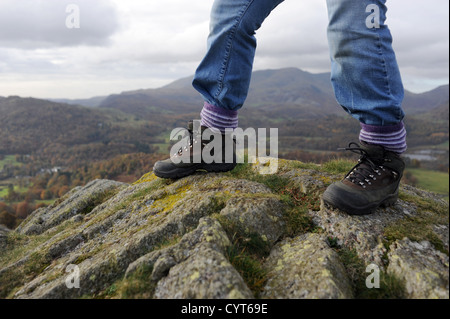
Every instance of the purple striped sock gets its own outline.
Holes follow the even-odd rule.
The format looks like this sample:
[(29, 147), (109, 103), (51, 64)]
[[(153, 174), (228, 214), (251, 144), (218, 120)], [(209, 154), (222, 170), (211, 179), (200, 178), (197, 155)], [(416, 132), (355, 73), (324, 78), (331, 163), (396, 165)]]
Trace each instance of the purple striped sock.
[(225, 132), (225, 128), (230, 128), (234, 129), (238, 127), (238, 111), (233, 111), (218, 107), (205, 102), (202, 110), (200, 115), (201, 117), (201, 125), (211, 128), (218, 128), (221, 132)]
[(397, 123), (399, 124), (388, 126), (377, 126), (369, 125), (362, 123), (359, 140), (367, 143), (372, 144), (383, 146), (386, 150), (400, 154), (404, 153), (407, 149), (406, 136), (406, 130), (403, 122)]

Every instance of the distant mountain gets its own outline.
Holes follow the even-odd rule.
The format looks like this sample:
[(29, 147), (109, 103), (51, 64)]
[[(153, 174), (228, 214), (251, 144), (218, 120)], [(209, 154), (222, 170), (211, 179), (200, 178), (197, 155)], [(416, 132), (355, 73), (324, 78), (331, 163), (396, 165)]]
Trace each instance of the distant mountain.
[(107, 96), (97, 96), (99, 97), (94, 97), (87, 99), (47, 99), (50, 101), (58, 103), (63, 103), (73, 105), (77, 105), (91, 107), (98, 107)]
[(96, 109), (30, 98), (9, 97), (0, 100), (0, 154), (30, 154), (35, 159), (47, 163), (62, 165), (87, 163), (94, 160), (107, 159), (117, 155), (138, 152), (151, 153), (156, 150), (150, 145), (158, 141), (157, 135), (166, 128), (160, 123), (160, 119), (154, 122), (150, 121), (140, 122), (130, 117), (117, 111)]
[(432, 109), (432, 110), (425, 113), (420, 113), (416, 115), (427, 119), (437, 121), (444, 121), (448, 122), (449, 120), (449, 102), (447, 99), (447, 102), (439, 106)]
[(404, 106), (406, 111), (410, 114), (424, 113), (432, 110), (436, 108), (441, 106), (449, 101), (449, 85), (443, 85), (433, 90), (423, 93), (417, 94), (406, 91), (405, 93)]
[[(272, 113), (276, 113), (277, 117), (281, 115), (287, 118), (293, 116), (299, 116), (316, 117), (321, 114), (317, 112), (318, 105), (323, 110), (334, 113), (339, 111), (335, 101), (329, 79), (329, 74), (313, 74), (293, 68), (259, 71), (253, 73), (251, 85), (245, 107), (258, 109), (265, 112), (270, 118)], [(192, 88), (192, 76), (181, 79), (161, 88), (126, 92), (108, 97), (101, 103), (99, 107), (119, 109), (124, 112), (146, 116), (160, 112), (167, 113), (181, 113), (199, 112), (203, 103), (202, 97)]]
[[(268, 118), (284, 118), (301, 117), (306, 119), (311, 118), (316, 118), (334, 114), (343, 115), (342, 111), (335, 99), (333, 90), (330, 81), (330, 73), (314, 74), (294, 68), (287, 68), (283, 69), (255, 71), (252, 76), (252, 80), (246, 104), (242, 111), (244, 116), (250, 108), (264, 113)], [(203, 103), (201, 97), (192, 87), (192, 76), (175, 81), (175, 82), (161, 88), (132, 91), (111, 95), (102, 100), (98, 107), (117, 109), (124, 112), (150, 118), (159, 113), (174, 114), (198, 113)], [(426, 93), (417, 94), (406, 91), (403, 105), (406, 113), (410, 115), (429, 111), (449, 100), (449, 86), (445, 85)]]
[[(48, 142), (52, 142), (68, 144), (76, 144), (83, 141), (98, 130), (98, 124), (105, 122), (106, 118), (105, 115), (86, 108), (70, 106), (65, 104), (30, 98), (10, 97), (0, 101), (0, 153), (5, 151), (6, 149), (11, 152), (20, 154), (25, 152), (30, 153), (38, 149)], [(78, 134), (75, 136), (70, 133), (76, 130)]]
[[(82, 100), (60, 100), (69, 103), (90, 105), (89, 107), (29, 98), (12, 97), (0, 98), (0, 154), (30, 154), (39, 159), (60, 165), (87, 162), (99, 159), (108, 159), (115, 155), (139, 152), (152, 153), (158, 148), (164, 152), (168, 146), (168, 132), (175, 127), (183, 127), (189, 119), (198, 118), (203, 102), (201, 97), (192, 87), (192, 77), (186, 77), (158, 89), (136, 90), (108, 96)], [(246, 105), (240, 113), (239, 127), (279, 127), (280, 147), (286, 150), (304, 150), (325, 151), (334, 150), (343, 143), (358, 136), (359, 124), (344, 113), (335, 100), (328, 74), (313, 74), (293, 68), (259, 71), (254, 72)], [(407, 92), (404, 105), (406, 112), (410, 146), (435, 145), (448, 141), (448, 85), (420, 94)]]
[(128, 113), (146, 117), (161, 113), (181, 113), (199, 112), (199, 105), (202, 106), (202, 99), (198, 93), (191, 87), (192, 77), (181, 79), (161, 88), (140, 90), (125, 92), (118, 94), (111, 95), (106, 98), (100, 103), (99, 107), (104, 108), (113, 108)]

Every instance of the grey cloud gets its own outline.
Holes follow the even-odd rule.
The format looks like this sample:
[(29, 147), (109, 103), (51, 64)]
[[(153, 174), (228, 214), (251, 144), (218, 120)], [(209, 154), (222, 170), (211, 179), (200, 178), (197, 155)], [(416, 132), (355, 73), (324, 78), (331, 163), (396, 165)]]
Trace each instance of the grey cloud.
[[(115, 8), (110, 1), (104, 0), (91, 1), (87, 0), (47, 0), (43, 1), (27, 0), (2, 0), (0, 4), (0, 47), (27, 49), (62, 47), (84, 45), (96, 46), (108, 43), (108, 39), (119, 29), (119, 19)], [(80, 11), (80, 28), (68, 28), (65, 21), (71, 13), (65, 11), (69, 4), (76, 4)]]

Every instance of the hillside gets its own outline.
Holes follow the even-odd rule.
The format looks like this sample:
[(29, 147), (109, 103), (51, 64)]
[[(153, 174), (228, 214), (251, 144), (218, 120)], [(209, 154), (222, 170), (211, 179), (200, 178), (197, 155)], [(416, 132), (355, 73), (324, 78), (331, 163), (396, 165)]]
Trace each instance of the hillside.
[[(153, 298), (157, 299), (188, 298), (198, 299), (251, 298), (285, 299), (418, 298), (449, 298), (449, 277), (448, 204), (433, 195), (406, 185), (401, 188), (400, 200), (394, 207), (380, 209), (372, 215), (352, 217), (324, 206), (319, 200), (323, 190), (334, 180), (339, 179), (351, 163), (331, 162), (321, 166), (292, 161), (280, 161), (277, 175), (260, 175), (258, 165), (240, 164), (233, 172), (222, 174), (197, 174), (177, 181), (157, 179), (151, 172), (132, 185), (105, 180), (96, 180), (83, 187), (76, 188), (51, 206), (34, 212), (17, 230), (10, 232), (0, 229), (0, 298)], [(366, 285), (367, 265), (380, 269), (380, 289), (369, 289)]]
[[(278, 127), (281, 152), (289, 158), (307, 160), (321, 160), (309, 154), (298, 158), (294, 153), (298, 150), (305, 152), (333, 152), (344, 143), (357, 138), (360, 126), (343, 111), (337, 103), (331, 86), (329, 73), (314, 74), (293, 68), (254, 71), (248, 97), (245, 107), (240, 111), (239, 125), (244, 128), (250, 127), (261, 128)], [(117, 109), (123, 112), (145, 119), (151, 119), (157, 116), (165, 115), (169, 117), (177, 115), (179, 117), (178, 126), (184, 126), (189, 119), (198, 118), (202, 103), (201, 96), (191, 87), (192, 76), (174, 82), (162, 88), (126, 92), (110, 96), (103, 100), (99, 107)], [(408, 141), (410, 149), (445, 143), (448, 139), (448, 116), (445, 118), (445, 105), (449, 99), (448, 84), (428, 92), (417, 94), (405, 91), (404, 106), (407, 127), (410, 134)], [(328, 157), (336, 156), (334, 152)]]
[(430, 120), (439, 121), (447, 121), (449, 118), (449, 101), (447, 100), (446, 102), (432, 109), (427, 113), (422, 116)]
[(156, 150), (150, 145), (159, 141), (154, 137), (165, 129), (158, 119), (154, 121), (149, 120), (142, 122), (125, 114), (111, 110), (106, 111), (30, 98), (8, 97), (0, 101), (0, 154), (14, 154), (31, 155), (34, 161), (39, 162), (43, 165), (57, 165), (61, 166), (88, 163), (92, 161), (109, 159), (117, 155), (138, 152), (150, 153)]
[(404, 99), (405, 109), (411, 114), (424, 113), (430, 111), (443, 105), (449, 101), (449, 85), (443, 85), (431, 91), (419, 94), (415, 94), (407, 91), (405, 93), (405, 101)]
[[(186, 126), (187, 120), (198, 119), (202, 100), (191, 85), (192, 76), (176, 81), (160, 89), (140, 90), (109, 96), (76, 101), (64, 100), (69, 103), (84, 103), (89, 106), (74, 105), (30, 98), (10, 97), (0, 99), (0, 163), (4, 158), (15, 159), (0, 167), (0, 221), (13, 227), (15, 223), (10, 214), (18, 222), (34, 208), (56, 198), (72, 187), (82, 185), (94, 178), (105, 178), (129, 182), (153, 166), (154, 161), (166, 157), (170, 146), (169, 135), (172, 128)], [(345, 147), (349, 142), (357, 140), (360, 128), (358, 123), (344, 113), (335, 102), (329, 79), (329, 74), (313, 74), (292, 68), (254, 72), (247, 105), (240, 112), (239, 126), (243, 128), (279, 128), (279, 158), (321, 163), (335, 158), (348, 156), (347, 152), (337, 152), (337, 147)], [(448, 86), (444, 86), (422, 94), (407, 94), (405, 105), (409, 152), (433, 154), (434, 161), (409, 160), (408, 165), (428, 170), (437, 170), (448, 173), (448, 144), (449, 136), (448, 113)], [(419, 177), (410, 175), (407, 182), (421, 185)], [(63, 172), (51, 173), (52, 168)]]
[[(150, 153), (157, 151), (164, 153), (168, 147), (167, 138), (171, 128), (185, 126), (188, 120), (199, 117), (202, 101), (199, 95), (191, 86), (192, 76), (174, 82), (159, 89), (139, 90), (85, 100), (84, 104), (93, 106), (95, 101), (100, 103), (97, 108), (76, 106), (34, 99), (11, 97), (0, 100), (0, 154), (31, 154), (44, 161), (52, 161), (54, 165), (64, 165), (78, 161), (108, 159), (119, 154), (139, 152)], [(279, 127), (281, 152), (288, 153), (300, 149), (304, 151), (334, 151), (344, 143), (357, 137), (359, 125), (342, 111), (335, 101), (328, 74), (313, 74), (292, 68), (286, 69), (258, 71), (254, 72), (247, 104), (240, 112), (240, 126), (244, 128), (251, 127)], [(405, 100), (406, 121), (408, 126), (410, 147), (442, 144), (448, 141), (448, 86), (443, 86), (420, 95), (407, 92)]]
[[(333, 114), (342, 114), (341, 108), (337, 105), (330, 81), (330, 73), (314, 74), (293, 68), (257, 71), (253, 72), (249, 93), (244, 110), (256, 107), (265, 113), (267, 118), (280, 117), (289, 118), (293, 116), (303, 117), (305, 119), (315, 118)], [(192, 76), (177, 81), (158, 89), (146, 89), (111, 95), (102, 100), (99, 107), (119, 109), (127, 113), (143, 115), (147, 115), (157, 112), (180, 112), (185, 113), (198, 112), (202, 104), (202, 100), (198, 93), (192, 88)], [(429, 111), (449, 100), (449, 86), (445, 85), (425, 93), (417, 94), (406, 91), (404, 103), (405, 112), (410, 115)]]

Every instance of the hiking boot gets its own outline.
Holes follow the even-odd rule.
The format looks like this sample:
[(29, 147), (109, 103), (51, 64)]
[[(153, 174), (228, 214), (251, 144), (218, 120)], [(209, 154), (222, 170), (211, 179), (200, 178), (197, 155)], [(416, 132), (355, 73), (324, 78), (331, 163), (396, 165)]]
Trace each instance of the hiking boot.
[(378, 207), (387, 207), (395, 204), (398, 198), (398, 193), (400, 181), (402, 177), (405, 166), (404, 161), (395, 153), (387, 151), (381, 146), (376, 145), (372, 145), (362, 142), (362, 146), (355, 143), (350, 143), (348, 148), (344, 149), (352, 151), (361, 155), (357, 165), (355, 165), (342, 181), (330, 185), (324, 193), (323, 198), (324, 203), (331, 206), (339, 209), (351, 215), (364, 215), (372, 213)]
[[(215, 172), (223, 172), (230, 171), (236, 167), (235, 142), (231, 135), (221, 133), (217, 130), (202, 126), (194, 127), (194, 122), (190, 120), (185, 138), (175, 145), (180, 145), (179, 150), (173, 153), (170, 158), (165, 160), (156, 162), (153, 169), (154, 174), (159, 177), (164, 178), (176, 179), (191, 175), (198, 171)], [(226, 145), (231, 145), (232, 152), (226, 156)], [(213, 137), (209, 140), (203, 139), (207, 135)], [(214, 147), (216, 144), (218, 140), (220, 143), (220, 147)], [(205, 160), (205, 155), (208, 156)]]

